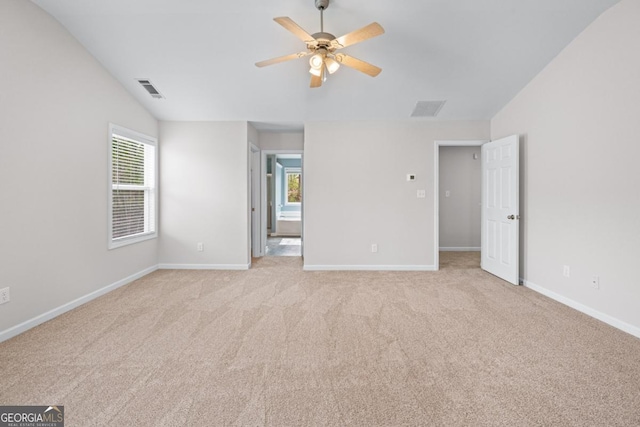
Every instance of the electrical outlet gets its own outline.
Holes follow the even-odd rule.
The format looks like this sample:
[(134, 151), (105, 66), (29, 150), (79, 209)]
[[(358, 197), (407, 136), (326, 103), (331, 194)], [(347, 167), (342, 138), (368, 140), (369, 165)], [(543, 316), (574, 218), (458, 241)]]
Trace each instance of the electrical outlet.
[(566, 265), (564, 265), (563, 268), (563, 276), (569, 278), (570, 276), (570, 267)]
[(376, 244), (372, 244), (371, 247), (371, 252), (373, 253), (377, 253), (378, 251), (378, 245)]
[(591, 286), (595, 289), (599, 289), (599, 276), (593, 276), (591, 280)]
[(2, 304), (6, 303), (10, 301), (10, 289), (9, 287), (5, 287), (7, 288), (0, 289), (0, 304)]
[(197, 251), (199, 252), (203, 252), (204, 248), (204, 246), (202, 242), (199, 242), (197, 245)]

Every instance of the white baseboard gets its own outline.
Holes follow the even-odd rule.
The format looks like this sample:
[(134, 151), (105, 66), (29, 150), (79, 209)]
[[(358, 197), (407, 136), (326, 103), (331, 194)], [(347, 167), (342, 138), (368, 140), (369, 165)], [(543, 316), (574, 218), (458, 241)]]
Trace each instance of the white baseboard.
[(479, 252), (481, 251), (481, 247), (441, 247), (440, 246), (439, 251), (446, 252)]
[(86, 303), (118, 288), (130, 283), (140, 278), (157, 270), (158, 266), (156, 265), (143, 270), (111, 284), (60, 306), (30, 319), (10, 328), (0, 332), (0, 342), (10, 339), (30, 329), (54, 318)]
[(194, 270), (249, 270), (251, 263), (247, 264), (159, 264), (158, 269), (171, 269)]
[(552, 291), (528, 281), (520, 279), (524, 286), (550, 298), (574, 309), (632, 335), (640, 339), (640, 328), (629, 324), (609, 315), (605, 314)]
[(435, 266), (431, 265), (310, 265), (306, 264), (302, 267), (304, 271), (436, 271)]

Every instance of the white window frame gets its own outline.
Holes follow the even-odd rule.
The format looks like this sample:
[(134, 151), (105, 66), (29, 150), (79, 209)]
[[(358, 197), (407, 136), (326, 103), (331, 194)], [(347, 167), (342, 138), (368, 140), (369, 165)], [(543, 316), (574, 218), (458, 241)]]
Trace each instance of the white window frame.
[[(158, 174), (158, 146), (156, 138), (129, 129), (115, 124), (109, 123), (108, 148), (108, 249), (113, 249), (151, 239), (158, 238), (158, 194), (157, 190)], [(152, 229), (150, 231), (128, 236), (113, 239), (113, 191), (116, 187), (122, 189), (127, 189), (127, 187), (140, 188), (139, 186), (117, 185), (112, 183), (113, 164), (112, 159), (112, 141), (115, 135), (154, 147), (152, 159), (145, 158), (145, 175), (149, 166), (153, 168), (151, 177), (145, 176), (145, 183), (144, 187), (145, 191), (145, 229)]]
[[(302, 181), (301, 168), (297, 167), (285, 167), (284, 170), (285, 192), (284, 191), (285, 206), (300, 206), (302, 202), (288, 202), (289, 185), (288, 174), (300, 174)], [(302, 187), (301, 190), (302, 192)]]

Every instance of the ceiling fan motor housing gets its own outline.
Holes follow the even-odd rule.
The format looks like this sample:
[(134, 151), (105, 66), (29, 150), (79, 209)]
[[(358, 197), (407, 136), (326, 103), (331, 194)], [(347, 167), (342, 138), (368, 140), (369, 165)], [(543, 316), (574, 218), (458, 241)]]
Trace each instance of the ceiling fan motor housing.
[(315, 0), (315, 5), (318, 10), (324, 10), (328, 8), (329, 4), (329, 0)]
[[(331, 47), (331, 41), (337, 38), (332, 34), (325, 32), (319, 32), (312, 35), (315, 40), (315, 48), (319, 48), (322, 47), (332, 51), (336, 49)], [(314, 49), (314, 46), (308, 46), (309, 48)]]

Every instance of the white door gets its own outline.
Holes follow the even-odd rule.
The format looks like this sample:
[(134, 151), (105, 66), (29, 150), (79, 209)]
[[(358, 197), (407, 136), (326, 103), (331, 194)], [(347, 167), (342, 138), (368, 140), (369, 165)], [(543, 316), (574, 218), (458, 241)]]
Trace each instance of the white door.
[(515, 285), (519, 285), (519, 138), (516, 134), (505, 138), (487, 143), (482, 146), (482, 198), (481, 265), (482, 269), (503, 279)]
[(252, 145), (251, 148), (251, 197), (251, 239), (252, 257), (259, 257), (263, 256), (261, 241), (261, 215), (260, 192), (260, 159), (261, 155), (259, 149)]

